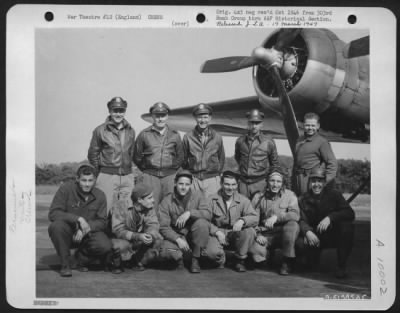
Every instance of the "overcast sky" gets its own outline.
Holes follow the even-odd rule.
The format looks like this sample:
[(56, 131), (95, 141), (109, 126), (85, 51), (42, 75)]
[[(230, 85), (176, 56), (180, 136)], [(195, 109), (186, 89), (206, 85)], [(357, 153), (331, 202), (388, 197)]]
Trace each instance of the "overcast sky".
[[(203, 74), (199, 72), (200, 66), (206, 59), (236, 55), (249, 55), (253, 48), (261, 44), (271, 31), (266, 29), (255, 29), (250, 32), (245, 29), (90, 29), (42, 29), (36, 31), (36, 163), (53, 163), (85, 160), (93, 129), (104, 121), (108, 114), (106, 104), (112, 97), (120, 96), (127, 100), (128, 106), (126, 117), (137, 133), (149, 125), (139, 117), (142, 113), (146, 113), (151, 105), (159, 100), (165, 102), (172, 108), (176, 108), (206, 102), (230, 99), (255, 95), (251, 77), (251, 69), (219, 74)], [(334, 151), (338, 158), (370, 159), (370, 146), (365, 144), (342, 144), (332, 143)], [(367, 35), (366, 31), (335, 30), (336, 34), (345, 42)], [(286, 141), (277, 140), (278, 154), (290, 155), (290, 150)], [(232, 156), (235, 138), (224, 138), (227, 156)]]

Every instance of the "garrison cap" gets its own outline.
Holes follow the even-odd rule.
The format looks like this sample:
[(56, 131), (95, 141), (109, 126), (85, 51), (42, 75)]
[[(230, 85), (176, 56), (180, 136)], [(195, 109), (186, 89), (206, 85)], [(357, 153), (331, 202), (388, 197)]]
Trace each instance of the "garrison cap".
[(310, 173), (309, 177), (311, 178), (315, 177), (322, 178), (326, 178), (325, 170), (321, 167), (315, 167), (317, 168), (313, 168)]
[(260, 111), (257, 109), (250, 110), (252, 111), (246, 113), (246, 118), (247, 116), (249, 122), (250, 121), (262, 122), (264, 118), (264, 113)]
[(166, 104), (162, 102), (157, 102), (149, 109), (150, 113), (164, 113), (168, 114), (170, 111), (170, 109), (167, 104)]
[(193, 176), (191, 172), (188, 170), (182, 169), (178, 171), (175, 176), (175, 182), (177, 182), (180, 177), (186, 177), (190, 179), (192, 182), (193, 180)]
[(132, 201), (135, 202), (139, 199), (143, 198), (151, 194), (153, 190), (153, 188), (146, 184), (142, 183), (135, 186), (132, 191), (131, 196)]
[(202, 103), (201, 103), (194, 107), (193, 112), (192, 112), (194, 116), (201, 114), (209, 114), (211, 115), (213, 111), (210, 105)]
[(123, 98), (119, 97), (113, 97), (107, 104), (107, 106), (109, 110), (111, 109), (118, 108), (122, 108), (126, 109), (127, 107), (127, 103)]

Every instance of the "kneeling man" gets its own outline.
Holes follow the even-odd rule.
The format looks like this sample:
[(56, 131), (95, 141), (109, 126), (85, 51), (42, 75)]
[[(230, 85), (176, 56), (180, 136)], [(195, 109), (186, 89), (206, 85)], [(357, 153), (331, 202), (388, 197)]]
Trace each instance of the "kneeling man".
[(145, 184), (139, 184), (132, 191), (131, 198), (133, 204), (131, 207), (130, 202), (126, 199), (118, 201), (113, 209), (112, 218), (112, 231), (116, 238), (112, 240), (114, 248), (119, 249), (122, 260), (128, 262), (137, 270), (144, 270), (146, 266), (157, 261), (162, 241), (162, 237), (159, 231), (159, 223), (154, 208), (154, 200), (152, 191), (152, 187)]
[(205, 254), (212, 255), (217, 255), (216, 251), (220, 250), (223, 255), (223, 247), (232, 248), (235, 252), (235, 270), (239, 272), (245, 272), (246, 270), (244, 263), (250, 248), (253, 245), (256, 233), (253, 227), (257, 226), (258, 216), (249, 199), (243, 195), (237, 192), (238, 186), (238, 174), (230, 171), (226, 171), (222, 173), (221, 182), (221, 189), (210, 198), (210, 203), (212, 212), (210, 233), (211, 235)]
[[(112, 245), (111, 241), (104, 232), (107, 224), (107, 203), (105, 194), (99, 189), (95, 187), (97, 173), (94, 167), (89, 164), (84, 164), (78, 168), (76, 181), (64, 183), (57, 191), (51, 204), (49, 214), (49, 219), (51, 222), (48, 229), (49, 235), (58, 254), (61, 259), (61, 267), (60, 276), (65, 277), (72, 276), (71, 268), (69, 260), (71, 248), (77, 248), (75, 255), (78, 262), (78, 271), (88, 271), (87, 265), (94, 259), (101, 259), (107, 266), (113, 257)], [(114, 263), (113, 273), (120, 273), (119, 266), (119, 256), (114, 254)]]
[(270, 170), (267, 180), (267, 187), (265, 191), (257, 193), (254, 197), (252, 202), (260, 216), (258, 231), (258, 235), (256, 241), (251, 250), (252, 255), (255, 262), (261, 262), (266, 260), (268, 251), (278, 247), (282, 249), (283, 259), (279, 273), (282, 275), (288, 275), (292, 268), (295, 256), (295, 243), (299, 233), (299, 228), (298, 221), (300, 216), (298, 203), (296, 195), (291, 191), (285, 188), (285, 173), (281, 168), (277, 167)]
[[(353, 222), (355, 215), (353, 210), (343, 197), (339, 191), (326, 187), (327, 182), (324, 168), (315, 168), (310, 172), (309, 191), (299, 198), (299, 202), (301, 215), (300, 222), (300, 231), (302, 236), (297, 240), (296, 245), (300, 252), (306, 252), (308, 256), (315, 254), (317, 262), (321, 249), (328, 248), (337, 248), (337, 270), (335, 274), (337, 278), (346, 278), (346, 263), (352, 249), (354, 233), (354, 226)], [(308, 264), (312, 266), (317, 264)]]
[(162, 201), (160, 207), (160, 232), (165, 239), (161, 251), (161, 258), (164, 260), (171, 260), (177, 262), (179, 267), (183, 266), (182, 259), (183, 253), (192, 251), (192, 257), (190, 269), (190, 273), (199, 273), (200, 269), (199, 260), (201, 256), (201, 252), (206, 248), (209, 238), (209, 229), (210, 211), (206, 200), (201, 192), (191, 190), (193, 179), (192, 174), (186, 170), (179, 170), (175, 177), (175, 184), (174, 191), (166, 196)]

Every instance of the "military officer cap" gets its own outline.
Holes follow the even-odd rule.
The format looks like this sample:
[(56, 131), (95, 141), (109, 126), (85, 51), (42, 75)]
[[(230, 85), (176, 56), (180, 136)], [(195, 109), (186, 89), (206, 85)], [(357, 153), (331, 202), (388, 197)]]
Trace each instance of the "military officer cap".
[(122, 108), (126, 109), (127, 107), (127, 103), (123, 98), (119, 97), (113, 97), (107, 104), (107, 106), (109, 110), (111, 109), (118, 108)]
[(315, 167), (317, 168), (313, 168), (310, 173), (309, 177), (312, 178), (314, 177), (323, 178), (323, 179), (327, 177), (326, 176), (324, 168), (320, 167)]
[(264, 113), (258, 110), (258, 109), (254, 109), (249, 112), (246, 113), (246, 117), (248, 118), (248, 121), (254, 122), (252, 121), (258, 122), (262, 122), (264, 118)]
[(176, 173), (175, 180), (176, 183), (180, 177), (186, 177), (190, 179), (192, 182), (193, 180), (193, 176), (191, 172), (187, 170), (182, 169), (180, 170)]
[(212, 109), (210, 105), (202, 103), (201, 103), (194, 107), (193, 112), (192, 112), (194, 116), (201, 114), (207, 114), (211, 115), (212, 113)]
[(150, 113), (164, 113), (168, 114), (170, 111), (170, 109), (167, 104), (166, 104), (162, 102), (157, 102), (149, 109)]
[(133, 202), (135, 202), (139, 199), (143, 198), (151, 194), (153, 190), (153, 188), (146, 184), (142, 184), (137, 184), (133, 189), (131, 194), (131, 198)]

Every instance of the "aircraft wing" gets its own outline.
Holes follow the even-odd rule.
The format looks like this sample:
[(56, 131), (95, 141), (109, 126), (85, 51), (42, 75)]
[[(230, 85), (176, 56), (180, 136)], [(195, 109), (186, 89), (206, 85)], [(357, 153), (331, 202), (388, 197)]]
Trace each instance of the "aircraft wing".
[[(287, 139), (283, 123), (283, 118), (281, 113), (264, 106), (261, 106), (257, 96), (243, 98), (207, 103), (213, 108), (213, 112), (211, 126), (223, 136), (228, 136), (237, 137), (247, 132), (247, 122), (246, 113), (252, 109), (260, 109), (265, 115), (262, 131), (275, 139)], [(169, 115), (168, 124), (172, 127), (182, 132), (187, 132), (194, 128), (195, 123), (192, 113), (194, 106), (187, 106), (182, 108), (172, 109)], [(319, 132), (329, 140), (335, 142), (350, 142), (359, 143), (362, 141), (347, 138), (343, 138), (342, 134), (330, 131), (326, 131), (321, 128)], [(141, 116), (147, 122), (152, 123), (152, 118), (150, 113), (146, 113)], [(301, 121), (298, 121), (299, 130), (300, 134), (304, 133)]]

